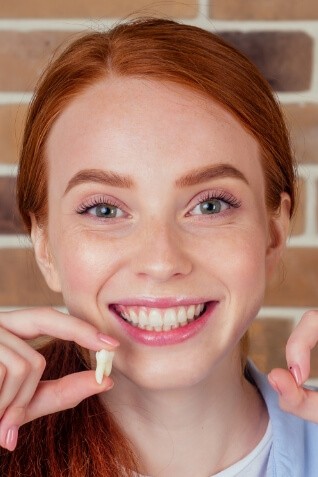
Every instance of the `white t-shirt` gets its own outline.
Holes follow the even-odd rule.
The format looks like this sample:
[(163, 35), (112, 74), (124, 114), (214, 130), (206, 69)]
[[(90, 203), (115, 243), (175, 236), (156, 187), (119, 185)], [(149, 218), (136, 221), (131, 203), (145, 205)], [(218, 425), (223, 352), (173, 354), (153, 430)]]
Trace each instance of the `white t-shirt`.
[[(228, 468), (218, 473), (211, 476), (212, 477), (266, 477), (266, 472), (272, 441), (272, 431), (270, 419), (269, 421), (266, 432), (261, 440), (253, 450), (249, 454), (239, 461)], [(144, 476), (140, 475), (140, 477), (148, 477)]]
[(261, 440), (253, 450), (245, 457), (239, 461), (228, 468), (210, 477), (266, 477), (266, 471), (271, 447), (272, 443), (272, 431), (270, 419), (269, 421), (266, 432)]

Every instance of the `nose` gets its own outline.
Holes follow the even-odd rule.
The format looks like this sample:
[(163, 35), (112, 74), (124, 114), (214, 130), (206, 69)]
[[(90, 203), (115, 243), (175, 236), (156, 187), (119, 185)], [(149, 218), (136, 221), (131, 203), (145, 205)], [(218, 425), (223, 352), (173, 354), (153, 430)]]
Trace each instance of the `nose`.
[(188, 275), (192, 269), (192, 264), (189, 252), (186, 248), (182, 234), (177, 229), (177, 227), (173, 227), (168, 224), (161, 223), (155, 223), (152, 221), (140, 234), (138, 238), (138, 250), (133, 259), (132, 263), (135, 273), (140, 276), (146, 277), (155, 281), (164, 282), (174, 277), (179, 277)]

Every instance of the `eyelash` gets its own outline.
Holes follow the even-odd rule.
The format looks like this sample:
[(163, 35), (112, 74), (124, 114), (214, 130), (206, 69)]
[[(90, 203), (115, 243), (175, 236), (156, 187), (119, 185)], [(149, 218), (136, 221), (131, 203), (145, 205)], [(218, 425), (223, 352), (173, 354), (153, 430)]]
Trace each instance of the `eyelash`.
[[(237, 208), (241, 206), (241, 202), (232, 195), (224, 191), (207, 191), (202, 193), (198, 200), (196, 204), (193, 208), (205, 202), (210, 200), (215, 199), (225, 202), (233, 208)], [(81, 215), (87, 213), (89, 209), (93, 208), (102, 204), (106, 204), (112, 207), (116, 207), (122, 209), (121, 205), (113, 199), (103, 196), (98, 196), (100, 197), (95, 197), (86, 202), (82, 204), (76, 209), (76, 213)]]
[(213, 199), (217, 199), (218, 200), (223, 201), (229, 205), (234, 208), (237, 208), (241, 206), (241, 202), (236, 198), (232, 195), (226, 192), (227, 191), (209, 191), (203, 192), (199, 198), (197, 205)]
[(76, 213), (81, 214), (85, 214), (90, 209), (98, 206), (104, 204), (106, 204), (112, 207), (116, 207), (122, 210), (122, 206), (113, 199), (106, 197), (101, 196), (99, 197), (95, 197), (82, 204), (76, 209)]

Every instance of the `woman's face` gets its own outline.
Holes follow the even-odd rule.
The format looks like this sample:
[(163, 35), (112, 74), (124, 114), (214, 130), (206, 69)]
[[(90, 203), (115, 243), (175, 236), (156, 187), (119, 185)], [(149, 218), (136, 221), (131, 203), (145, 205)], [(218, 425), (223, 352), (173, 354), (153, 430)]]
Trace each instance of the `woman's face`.
[[(229, 113), (216, 103), (185, 88), (167, 83), (131, 78), (112, 78), (97, 84), (75, 99), (55, 122), (47, 143), (49, 186), (48, 198), (49, 206), (48, 231), (44, 238), (40, 261), (48, 260), (44, 272), (51, 287), (62, 290), (66, 305), (70, 313), (94, 324), (100, 330), (118, 339), (121, 344), (114, 361), (115, 372), (123, 374), (138, 385), (152, 388), (189, 385), (207, 377), (218, 364), (237, 356), (237, 343), (257, 313), (263, 299), (266, 277), (276, 258), (269, 233), (269, 219), (264, 202), (265, 188), (258, 144)], [(200, 316), (193, 321), (193, 311)]]

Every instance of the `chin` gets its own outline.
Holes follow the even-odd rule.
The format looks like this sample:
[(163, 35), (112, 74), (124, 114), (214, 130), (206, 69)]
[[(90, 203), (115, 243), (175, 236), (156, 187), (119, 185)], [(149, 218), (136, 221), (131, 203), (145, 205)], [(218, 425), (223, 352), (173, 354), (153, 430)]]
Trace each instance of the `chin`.
[(123, 379), (139, 388), (151, 390), (173, 390), (191, 387), (206, 383), (213, 375), (219, 360), (216, 356), (213, 357), (205, 356), (204, 361), (202, 352), (192, 354), (182, 352), (159, 357), (159, 356), (138, 357), (136, 356), (124, 357), (115, 362), (112, 376), (115, 382)]

